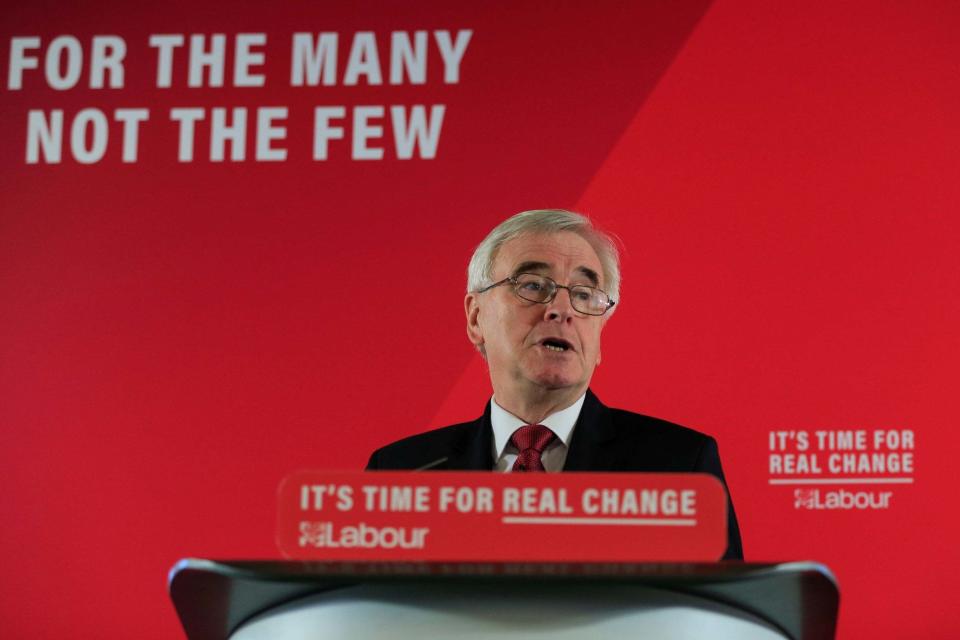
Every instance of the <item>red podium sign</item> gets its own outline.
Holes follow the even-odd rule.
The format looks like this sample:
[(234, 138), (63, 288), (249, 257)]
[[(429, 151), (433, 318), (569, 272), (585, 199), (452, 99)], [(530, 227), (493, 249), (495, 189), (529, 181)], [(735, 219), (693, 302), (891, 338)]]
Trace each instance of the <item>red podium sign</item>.
[(484, 472), (340, 472), (300, 471), (285, 478), (279, 489), (278, 546), (285, 556), (296, 559), (341, 560), (563, 562), (717, 561), (726, 548), (726, 498), (721, 482), (708, 474), (540, 473), (503, 474)]

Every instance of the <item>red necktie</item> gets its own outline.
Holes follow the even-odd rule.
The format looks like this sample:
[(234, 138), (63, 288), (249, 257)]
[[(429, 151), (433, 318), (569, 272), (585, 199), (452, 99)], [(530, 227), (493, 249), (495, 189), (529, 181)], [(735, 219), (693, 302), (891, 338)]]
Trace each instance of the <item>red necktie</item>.
[(522, 471), (541, 472), (545, 471), (541, 457), (544, 450), (557, 436), (546, 426), (537, 424), (535, 425), (525, 425), (516, 430), (511, 437), (511, 443), (519, 450), (519, 454), (512, 468), (514, 472)]

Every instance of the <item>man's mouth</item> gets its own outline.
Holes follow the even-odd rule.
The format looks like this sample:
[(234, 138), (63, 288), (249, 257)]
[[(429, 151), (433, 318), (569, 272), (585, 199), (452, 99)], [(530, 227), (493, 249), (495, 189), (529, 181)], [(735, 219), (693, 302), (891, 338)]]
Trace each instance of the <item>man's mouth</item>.
[(551, 351), (560, 353), (572, 350), (572, 345), (567, 341), (560, 338), (546, 338), (539, 343), (548, 350)]

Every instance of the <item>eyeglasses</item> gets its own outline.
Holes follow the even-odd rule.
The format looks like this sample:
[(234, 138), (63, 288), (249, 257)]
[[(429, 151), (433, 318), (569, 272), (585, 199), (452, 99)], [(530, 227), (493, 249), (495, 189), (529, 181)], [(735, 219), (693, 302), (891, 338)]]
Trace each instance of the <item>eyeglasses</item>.
[(534, 303), (547, 304), (553, 301), (559, 289), (566, 289), (569, 293), (572, 307), (577, 311), (587, 315), (602, 316), (616, 303), (603, 291), (594, 287), (583, 285), (564, 286), (557, 283), (549, 277), (527, 273), (522, 273), (504, 279), (481, 289), (476, 293), (483, 293), (498, 286), (508, 283), (513, 284), (513, 292), (520, 298)]

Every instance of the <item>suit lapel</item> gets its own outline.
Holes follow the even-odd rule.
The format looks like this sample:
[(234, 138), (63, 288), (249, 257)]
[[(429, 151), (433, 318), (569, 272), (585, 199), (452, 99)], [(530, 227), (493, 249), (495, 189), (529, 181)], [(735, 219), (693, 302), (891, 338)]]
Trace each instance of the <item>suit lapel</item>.
[(581, 412), (574, 430), (563, 471), (617, 471), (621, 466), (619, 462), (623, 453), (616, 448), (616, 430), (611, 420), (609, 411), (588, 388)]
[(472, 423), (469, 428), (464, 430), (463, 436), (457, 441), (453, 443), (449, 459), (445, 465), (439, 465), (437, 469), (454, 470), (492, 470), (494, 465), (493, 454), (493, 439), (490, 415), (490, 402), (488, 401), (483, 416)]

